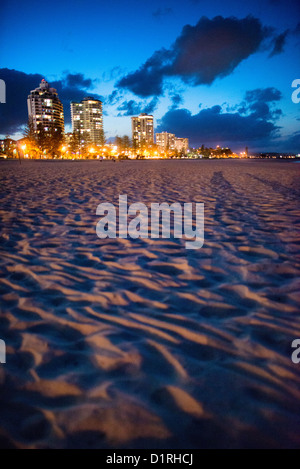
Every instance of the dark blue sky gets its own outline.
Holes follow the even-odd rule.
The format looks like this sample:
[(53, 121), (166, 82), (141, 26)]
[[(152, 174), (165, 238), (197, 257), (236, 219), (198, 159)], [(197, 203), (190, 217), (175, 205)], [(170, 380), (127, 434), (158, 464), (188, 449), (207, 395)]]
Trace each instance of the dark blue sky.
[(104, 105), (104, 129), (107, 138), (130, 133), (130, 116), (143, 111), (154, 114), (158, 130), (173, 131), (177, 136), (189, 138), (192, 145), (224, 145), (240, 152), (246, 145), (252, 150), (271, 150), (300, 152), (300, 105), (291, 102), (292, 81), (300, 77), (299, 62), (300, 40), (300, 5), (298, 0), (257, 0), (248, 2), (211, 0), (159, 1), (143, 2), (135, 0), (94, 1), (90, 0), (58, 1), (46, 2), (31, 0), (24, 2), (3, 0), (1, 8), (1, 62), (0, 77), (7, 82), (7, 104), (0, 104), (0, 135), (19, 135), (27, 117), (26, 98), (30, 90), (38, 86), (41, 78), (45, 77), (57, 89), (64, 105), (66, 122), (70, 123), (69, 101), (93, 94), (102, 98)]

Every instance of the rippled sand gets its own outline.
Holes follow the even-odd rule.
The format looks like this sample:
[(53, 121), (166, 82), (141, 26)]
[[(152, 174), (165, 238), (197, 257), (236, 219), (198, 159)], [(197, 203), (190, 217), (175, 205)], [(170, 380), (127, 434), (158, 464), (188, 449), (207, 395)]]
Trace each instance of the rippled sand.
[[(0, 446), (26, 448), (67, 448), (72, 447), (127, 448), (300, 447), (300, 366), (291, 362), (291, 341), (300, 337), (299, 299), (299, 165), (292, 162), (262, 161), (205, 161), (85, 162), (22, 162), (21, 166), (18, 162), (1, 162), (1, 220), (0, 337), (7, 343), (7, 363), (0, 366)], [(117, 239), (100, 240), (96, 235), (96, 206), (103, 201), (117, 203), (119, 194), (128, 194), (128, 202), (205, 202), (205, 241), (202, 250), (185, 250), (184, 240), (149, 239), (145, 240)]]

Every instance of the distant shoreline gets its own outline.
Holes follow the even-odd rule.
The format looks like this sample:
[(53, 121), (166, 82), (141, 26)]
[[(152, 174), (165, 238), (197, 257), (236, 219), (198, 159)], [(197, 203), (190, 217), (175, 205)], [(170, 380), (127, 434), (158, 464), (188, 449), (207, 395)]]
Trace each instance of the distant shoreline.
[(102, 163), (113, 162), (144, 161), (209, 161), (214, 161), (218, 160), (223, 161), (267, 161), (271, 160), (280, 161), (300, 161), (300, 157), (295, 156), (287, 157), (284, 156), (280, 158), (281, 157), (263, 157), (241, 158), (188, 158), (139, 158), (117, 159), (119, 158), (111, 159), (97, 159), (85, 158), (87, 159), (75, 158), (72, 159), (68, 158), (27, 158), (8, 158), (0, 157), (0, 161), (13, 161), (20, 162), (26, 161), (49, 162), (93, 162)]

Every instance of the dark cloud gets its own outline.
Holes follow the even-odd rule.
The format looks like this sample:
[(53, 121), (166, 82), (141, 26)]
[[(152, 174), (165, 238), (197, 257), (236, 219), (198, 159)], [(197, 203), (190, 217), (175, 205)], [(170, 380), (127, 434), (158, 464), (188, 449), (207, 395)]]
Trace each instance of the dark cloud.
[[(43, 78), (48, 78), (40, 74), (27, 74), (20, 71), (3, 68), (0, 71), (0, 77), (6, 82), (6, 104), (1, 104), (0, 125), (0, 134), (12, 134), (21, 130), (23, 125), (27, 123), (28, 119), (27, 102), (27, 98), (31, 90), (37, 88)], [(57, 89), (59, 97), (63, 104), (66, 125), (71, 122), (70, 111), (70, 101), (75, 100), (80, 100), (87, 96), (87, 89), (93, 85), (93, 80), (86, 78), (81, 74), (66, 73), (61, 80), (49, 81), (50, 85)], [(88, 92), (88, 95), (102, 100), (101, 96)]]
[(195, 26), (186, 25), (170, 49), (161, 49), (157, 51), (137, 70), (125, 76), (118, 81), (117, 86), (131, 91), (141, 97), (158, 96), (163, 94), (164, 79), (168, 77), (179, 77), (186, 83), (191, 85), (210, 84), (217, 78), (221, 78), (230, 74), (242, 61), (263, 48), (268, 49), (272, 48), (272, 53), (279, 53), (283, 46), (286, 33), (275, 38), (273, 29), (262, 25), (259, 19), (249, 16), (243, 19), (233, 17), (225, 18), (220, 15), (212, 19), (203, 16)]
[(174, 133), (179, 136), (189, 138), (192, 144), (197, 145), (203, 142), (211, 144), (220, 144), (227, 145), (232, 142), (242, 143), (246, 143), (269, 139), (275, 137), (279, 128), (272, 122), (252, 116), (242, 116), (238, 113), (222, 113), (221, 106), (213, 106), (212, 108), (204, 109), (197, 114), (193, 115), (186, 109), (175, 110), (167, 112), (160, 121), (157, 131), (166, 131)]
[(280, 151), (293, 153), (300, 154), (300, 132), (294, 132), (293, 134), (289, 135), (280, 141), (279, 145), (279, 149)]
[(31, 90), (38, 86), (38, 85), (44, 77), (39, 74), (27, 74), (15, 70), (11, 70), (4, 68), (0, 69), (0, 77), (6, 82), (6, 103), (0, 105), (0, 134), (12, 134), (17, 131), (28, 121), (27, 104), (27, 96)]
[(183, 99), (181, 95), (177, 93), (174, 94), (170, 96), (172, 103), (171, 109), (177, 109), (179, 105), (183, 103)]
[(270, 109), (267, 103), (261, 102), (255, 102), (250, 106), (251, 114), (254, 118), (262, 118), (269, 119), (271, 118)]
[(273, 44), (273, 48), (270, 54), (270, 57), (282, 53), (283, 51), (284, 46), (286, 42), (286, 38), (289, 32), (289, 30), (286, 30), (286, 31), (282, 33), (273, 39), (272, 44)]
[(124, 111), (121, 113), (119, 113), (119, 115), (124, 116), (131, 116), (142, 113), (140, 104), (133, 100), (128, 100), (130, 101), (124, 101), (117, 109), (120, 111)]
[(121, 79), (117, 84), (118, 87), (127, 89), (131, 91), (135, 94), (141, 97), (155, 96), (159, 96), (163, 94), (163, 79), (165, 72), (165, 68), (164, 64), (166, 63), (168, 57), (172, 59), (172, 52), (165, 49), (156, 51), (145, 63), (140, 69), (133, 73), (131, 73)]
[(158, 98), (153, 98), (150, 102), (146, 103), (147, 102), (138, 102), (133, 100), (125, 101), (117, 108), (120, 111), (124, 111), (120, 113), (119, 112), (118, 116), (129, 116), (138, 115), (141, 113), (152, 114), (156, 108), (158, 103)]
[(72, 87), (88, 88), (92, 88), (93, 86), (93, 80), (88, 78), (84, 78), (84, 75), (81, 73), (76, 73), (74, 74), (66, 72), (65, 71), (66, 75), (65, 81), (67, 86)]
[(164, 7), (166, 8), (159, 8), (152, 13), (152, 15), (156, 18), (160, 18), (160, 17), (168, 15), (173, 13), (173, 12), (172, 8), (168, 7)]
[(272, 109), (267, 103), (261, 102), (256, 102), (252, 104), (251, 104), (247, 110), (253, 118), (262, 119), (275, 120), (281, 117), (282, 113), (281, 109)]
[(119, 90), (114, 90), (106, 99), (106, 104), (111, 105), (113, 105), (119, 102), (122, 97), (123, 93), (122, 92), (121, 94)]
[[(71, 77), (71, 82), (73, 81), (73, 84), (70, 83), (70, 74), (73, 78), (77, 74), (74, 75), (67, 73), (59, 80), (53, 81), (49, 81), (51, 86), (57, 89), (58, 94), (64, 106), (65, 117), (66, 123), (70, 122), (70, 112), (70, 103), (72, 100), (77, 101), (81, 100), (88, 95), (89, 96), (99, 99), (103, 102), (104, 98), (97, 94), (87, 91), (88, 87), (87, 83), (91, 82), (92, 85), (95, 80), (85, 79), (82, 75), (82, 80), (79, 81), (79, 83), (75, 83), (73, 79)], [(35, 87), (39, 86), (39, 83), (35, 86)]]
[(147, 114), (152, 114), (156, 108), (158, 104), (158, 98), (155, 97), (147, 104), (142, 112), (146, 113)]
[(300, 22), (299, 22), (294, 30), (294, 34), (300, 34)]
[(240, 62), (258, 50), (264, 39), (268, 37), (270, 33), (270, 29), (262, 26), (261, 22), (257, 19), (250, 16), (244, 19), (230, 18), (225, 18), (218, 16), (211, 20), (203, 17), (195, 27), (188, 25), (184, 27), (181, 34), (175, 43), (174, 48), (177, 52), (173, 66), (175, 74), (181, 76), (184, 81), (194, 84), (210, 84), (218, 77), (223, 77), (230, 74)]
[(275, 108), (275, 103), (281, 100), (282, 94), (279, 90), (273, 87), (266, 88), (261, 88), (247, 91), (245, 94), (245, 100), (240, 104), (239, 111), (240, 114), (248, 114), (256, 118), (261, 118), (265, 119), (274, 120), (278, 119), (282, 114), (281, 110)]
[(229, 111), (223, 112), (222, 107), (218, 105), (205, 109), (200, 110), (197, 114), (192, 115), (187, 109), (170, 110), (163, 116), (159, 123), (157, 131), (166, 131), (174, 133), (179, 136), (189, 138), (192, 145), (198, 145), (204, 142), (211, 145), (221, 144), (228, 147), (232, 144), (247, 144), (266, 145), (281, 135), (279, 133), (280, 127), (273, 122), (283, 113), (280, 109), (272, 109), (272, 104), (281, 99), (281, 93), (274, 88), (252, 90), (247, 92), (244, 102), (237, 107), (238, 111)]
[(282, 97), (282, 93), (277, 89), (273, 87), (269, 87), (267, 88), (260, 88), (252, 90), (247, 91), (245, 95), (245, 101), (249, 103), (259, 101), (266, 103), (268, 102), (279, 101)]

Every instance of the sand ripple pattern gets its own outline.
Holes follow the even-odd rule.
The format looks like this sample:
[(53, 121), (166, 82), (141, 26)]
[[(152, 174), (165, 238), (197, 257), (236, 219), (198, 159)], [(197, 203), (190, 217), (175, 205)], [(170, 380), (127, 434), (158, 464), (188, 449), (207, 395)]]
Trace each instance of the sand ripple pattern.
[[(289, 162), (263, 161), (143, 161), (127, 162), (1, 162), (1, 220), (0, 337), (7, 343), (7, 363), (0, 366), (0, 446), (24, 448), (195, 448), (300, 447), (300, 366), (291, 362), (291, 341), (300, 337), (299, 301), (299, 166)], [(184, 240), (148, 239), (98, 239), (95, 232), (97, 204), (103, 201), (117, 203), (119, 194), (128, 194), (128, 202), (205, 202), (205, 243), (201, 250), (185, 250)]]

